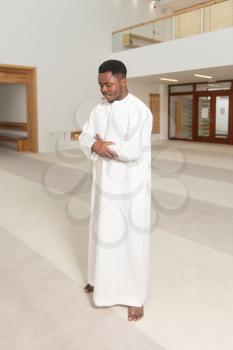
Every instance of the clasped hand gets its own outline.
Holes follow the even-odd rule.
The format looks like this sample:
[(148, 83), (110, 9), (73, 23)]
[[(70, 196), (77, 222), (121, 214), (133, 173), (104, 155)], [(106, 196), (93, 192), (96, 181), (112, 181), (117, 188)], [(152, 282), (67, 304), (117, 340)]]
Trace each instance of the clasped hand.
[(118, 157), (118, 154), (108, 146), (116, 143), (114, 142), (108, 141), (104, 141), (97, 133), (95, 137), (96, 141), (92, 146), (91, 150), (93, 151), (100, 156), (106, 158), (112, 159)]

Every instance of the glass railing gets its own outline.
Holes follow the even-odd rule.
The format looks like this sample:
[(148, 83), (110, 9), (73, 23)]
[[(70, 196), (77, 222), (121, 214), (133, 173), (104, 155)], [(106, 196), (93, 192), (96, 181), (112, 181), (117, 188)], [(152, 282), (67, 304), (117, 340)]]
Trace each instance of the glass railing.
[(153, 20), (112, 32), (112, 38), (113, 36), (112, 46), (113, 52), (116, 52), (144, 46), (148, 45), (157, 44), (168, 41), (218, 30), (231, 27), (233, 26), (233, 0), (218, 0), (214, 1), (210, 1), (181, 10), (175, 13), (162, 16)]

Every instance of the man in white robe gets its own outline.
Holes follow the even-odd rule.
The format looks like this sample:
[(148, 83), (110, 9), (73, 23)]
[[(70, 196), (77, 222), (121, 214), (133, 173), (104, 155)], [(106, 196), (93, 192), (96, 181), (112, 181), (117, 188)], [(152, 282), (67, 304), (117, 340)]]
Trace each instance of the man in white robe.
[(122, 62), (115, 60), (109, 60), (100, 65), (98, 78), (101, 92), (105, 98), (92, 111), (89, 119), (84, 125), (79, 139), (81, 149), (87, 157), (93, 161), (93, 174), (89, 236), (87, 284), (84, 289), (87, 293), (94, 292), (93, 297), (96, 306), (108, 306), (116, 304), (128, 306), (128, 320), (137, 320), (144, 316), (144, 303), (147, 296), (149, 265), (150, 215), (151, 193), (151, 143), (152, 115), (148, 107), (140, 100), (128, 92), (126, 77), (127, 71), (125, 66)]

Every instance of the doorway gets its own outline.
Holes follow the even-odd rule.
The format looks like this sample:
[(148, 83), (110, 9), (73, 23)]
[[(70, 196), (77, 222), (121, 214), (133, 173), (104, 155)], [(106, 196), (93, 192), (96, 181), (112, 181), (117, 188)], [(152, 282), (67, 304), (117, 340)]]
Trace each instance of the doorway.
[[(28, 151), (38, 153), (38, 131), (37, 108), (37, 97), (36, 74), (36, 67), (19, 66), (2, 64), (0, 66), (0, 83), (7, 84), (21, 84), (25, 85), (26, 89), (26, 105), (27, 119), (25, 125), (23, 125), (27, 133), (28, 141)], [(17, 126), (18, 123), (11, 123), (11, 125), (8, 125), (7, 128), (15, 128), (12, 130), (19, 130), (23, 126), (21, 125)], [(2, 124), (7, 124), (7, 121), (3, 120)]]

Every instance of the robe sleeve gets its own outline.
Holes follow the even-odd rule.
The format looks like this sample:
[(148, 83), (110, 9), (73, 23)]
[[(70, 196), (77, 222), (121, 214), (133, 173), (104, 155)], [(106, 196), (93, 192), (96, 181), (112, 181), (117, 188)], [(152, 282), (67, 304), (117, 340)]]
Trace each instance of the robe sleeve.
[(144, 106), (141, 107), (133, 108), (129, 116), (128, 130), (127, 131), (126, 139), (123, 141), (110, 146), (118, 155), (117, 159), (126, 162), (133, 161), (137, 160), (148, 147), (151, 147), (151, 140), (152, 122), (153, 118), (151, 113), (149, 109)]
[(80, 148), (86, 156), (89, 159), (94, 161), (98, 159), (98, 155), (94, 152), (91, 152), (91, 148), (95, 141), (97, 140), (93, 137), (95, 136), (94, 124), (94, 120), (95, 114), (94, 110), (93, 110), (90, 115), (89, 119), (86, 121), (84, 125), (81, 133), (79, 137)]

